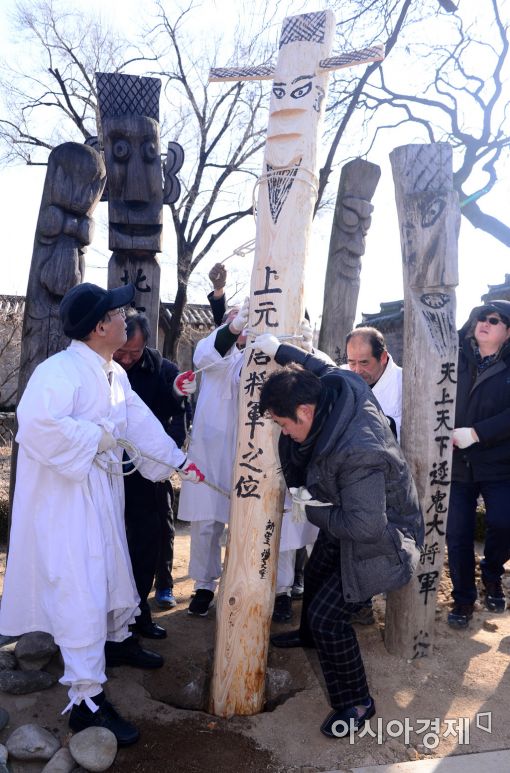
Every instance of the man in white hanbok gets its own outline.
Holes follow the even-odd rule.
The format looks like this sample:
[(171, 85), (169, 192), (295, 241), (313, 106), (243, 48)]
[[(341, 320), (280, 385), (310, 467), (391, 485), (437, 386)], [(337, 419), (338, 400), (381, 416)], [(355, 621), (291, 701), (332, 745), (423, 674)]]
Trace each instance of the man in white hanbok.
[(61, 649), (65, 668), (61, 683), (69, 687), (70, 727), (76, 731), (92, 725), (110, 728), (121, 746), (136, 742), (139, 731), (117, 713), (104, 696), (105, 665), (127, 664), (145, 668), (158, 668), (163, 662), (159, 654), (143, 650), (127, 629), (138, 612), (138, 598), (131, 570), (124, 521), (124, 491), (121, 470), (122, 449), (116, 443), (120, 437), (132, 442), (142, 453), (139, 471), (152, 481), (162, 480), (178, 467), (189, 480), (203, 479), (199, 470), (187, 460), (151, 412), (131, 388), (125, 371), (112, 360), (112, 353), (126, 341), (124, 306), (134, 300), (133, 284), (107, 291), (86, 282), (71, 289), (62, 299), (60, 311), (64, 331), (72, 340), (70, 346), (38, 365), (29, 381), (17, 409), (19, 447), (9, 554), (0, 617), (0, 633), (14, 636), (38, 630), (50, 633)]

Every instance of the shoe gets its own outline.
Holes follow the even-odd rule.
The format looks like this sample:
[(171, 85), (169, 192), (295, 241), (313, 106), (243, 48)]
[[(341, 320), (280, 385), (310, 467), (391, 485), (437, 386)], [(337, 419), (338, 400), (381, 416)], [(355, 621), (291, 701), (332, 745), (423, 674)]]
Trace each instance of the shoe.
[(106, 667), (114, 667), (124, 665), (145, 669), (154, 669), (162, 667), (164, 663), (163, 658), (158, 653), (148, 650), (142, 648), (137, 639), (131, 636), (123, 641), (119, 642), (106, 641), (105, 646)]
[(464, 629), (468, 627), (469, 621), (472, 617), (474, 609), (474, 604), (460, 604), (454, 603), (452, 609), (448, 614), (447, 622), (450, 627), (458, 629)]
[(99, 706), (98, 712), (92, 712), (83, 701), (79, 704), (73, 705), (69, 719), (69, 726), (73, 731), (78, 732), (89, 727), (103, 727), (111, 731), (115, 736), (117, 740), (118, 746), (127, 746), (133, 744), (138, 740), (140, 735), (138, 729), (133, 725), (121, 717), (112, 705), (105, 698), (104, 692), (101, 692), (98, 696), (94, 696), (91, 700)]
[(375, 623), (375, 618), (371, 602), (370, 604), (362, 606), (358, 611), (352, 614), (350, 622), (352, 624), (370, 625)]
[(375, 714), (375, 703), (371, 697), (370, 702), (363, 713), (359, 715), (356, 707), (352, 707), (342, 710), (336, 710), (332, 711), (321, 725), (320, 730), (325, 736), (332, 738), (342, 738), (350, 735), (359, 730), (361, 726)]
[(134, 629), (141, 637), (159, 640), (167, 638), (167, 631), (162, 627), (158, 625), (155, 622), (151, 621), (146, 623), (135, 623)]
[(488, 581), (483, 583), (484, 587), (484, 602), (486, 609), (494, 613), (499, 614), (504, 613), (507, 607), (506, 597), (503, 591), (501, 580), (496, 581)]
[(197, 589), (192, 599), (188, 608), (188, 614), (203, 617), (207, 616), (209, 608), (211, 607), (214, 597), (214, 592), (206, 589)]
[(155, 594), (155, 602), (160, 608), (167, 609), (173, 608), (177, 605), (177, 601), (172, 593), (172, 588), (167, 588), (165, 589), (156, 589)]
[(276, 648), (293, 648), (302, 647), (315, 648), (315, 645), (312, 640), (305, 640), (301, 638), (299, 628), (298, 630), (290, 631), (284, 633), (271, 636), (270, 641)]
[(286, 594), (276, 595), (272, 617), (272, 621), (281, 623), (290, 621), (292, 617), (292, 602), (291, 597)]
[(291, 598), (298, 599), (302, 597), (304, 593), (304, 579), (303, 574), (296, 574), (294, 579), (294, 583), (291, 590)]

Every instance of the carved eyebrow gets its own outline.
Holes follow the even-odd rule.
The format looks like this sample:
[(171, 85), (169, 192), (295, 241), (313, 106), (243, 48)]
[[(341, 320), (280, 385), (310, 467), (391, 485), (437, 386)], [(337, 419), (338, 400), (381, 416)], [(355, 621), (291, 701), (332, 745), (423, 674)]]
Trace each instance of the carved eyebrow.
[(303, 76), (299, 76), (292, 81), (291, 83), (293, 84), (299, 81), (300, 80), (310, 80), (315, 76), (313, 75), (301, 75)]
[(273, 86), (285, 86), (286, 84), (286, 82), (273, 82)]

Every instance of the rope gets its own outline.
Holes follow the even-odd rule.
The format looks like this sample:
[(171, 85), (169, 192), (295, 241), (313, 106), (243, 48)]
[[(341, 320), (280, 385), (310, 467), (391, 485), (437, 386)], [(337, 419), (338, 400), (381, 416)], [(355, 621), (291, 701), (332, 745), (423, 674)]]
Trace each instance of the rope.
[[(254, 185), (252, 196), (252, 200), (253, 214), (255, 222), (257, 218), (257, 209), (256, 194), (258, 186), (263, 182), (268, 182), (271, 178), (278, 177), (281, 172), (289, 171), (290, 172), (297, 172), (293, 180), (303, 182), (311, 187), (316, 199), (318, 198), (319, 182), (317, 176), (313, 171), (303, 167), (293, 165), (291, 166), (279, 167), (274, 169), (269, 172), (264, 173), (258, 177)], [(299, 175), (300, 171), (309, 175), (311, 179), (307, 179)]]
[[(126, 451), (130, 457), (127, 461), (116, 459), (101, 459), (97, 454), (94, 458), (94, 463), (101, 469), (111, 475), (122, 477), (126, 477), (138, 470), (141, 460), (144, 459), (166, 466), (170, 467), (166, 461), (158, 459), (147, 454), (142, 454), (138, 448), (128, 440), (121, 438), (117, 438), (117, 445)], [(202, 482), (210, 488), (220, 494), (230, 499), (230, 494), (226, 491), (205, 479)], [(124, 470), (124, 465), (132, 465), (132, 469)], [(179, 469), (175, 469), (176, 473), (180, 475)], [(122, 469), (118, 471), (118, 464)]]

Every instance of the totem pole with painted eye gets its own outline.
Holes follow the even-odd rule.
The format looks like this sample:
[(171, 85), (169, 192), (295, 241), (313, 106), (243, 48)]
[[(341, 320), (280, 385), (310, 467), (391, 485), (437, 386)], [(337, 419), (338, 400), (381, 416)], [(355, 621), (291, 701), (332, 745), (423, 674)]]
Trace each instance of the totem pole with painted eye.
[[(335, 25), (333, 12), (326, 11), (289, 17), (283, 21), (277, 65), (212, 71), (210, 80), (272, 79), (273, 83), (263, 169), (259, 180), (256, 216), (256, 242), (250, 294), (249, 338), (268, 332), (285, 339), (297, 337), (303, 315), (304, 273), (317, 190), (317, 144), (330, 70), (384, 58), (379, 47), (335, 57), (329, 57)], [(241, 375), (237, 451), (232, 487), (227, 558), (220, 588), (214, 669), (211, 694), (211, 711), (222, 716), (257, 713), (262, 708), (270, 622), (273, 607), (284, 490), (276, 454), (277, 436), (270, 422), (258, 413), (259, 390), (274, 366), (273, 361), (261, 352), (247, 347)]]
[(159, 121), (159, 100), (161, 84), (159, 79), (118, 74), (96, 73), (99, 110), (101, 118), (101, 136), (108, 181), (109, 245), (112, 252), (108, 268), (108, 287), (114, 287), (132, 282), (136, 286), (135, 306), (149, 318), (152, 332), (151, 345), (156, 346), (157, 340), (160, 294), (160, 266), (156, 256), (162, 249), (163, 203), (175, 203), (180, 193), (180, 185), (174, 176), (180, 168), (184, 157), (182, 149), (177, 143), (170, 143), (169, 159), (165, 167), (165, 181), (163, 189)]

